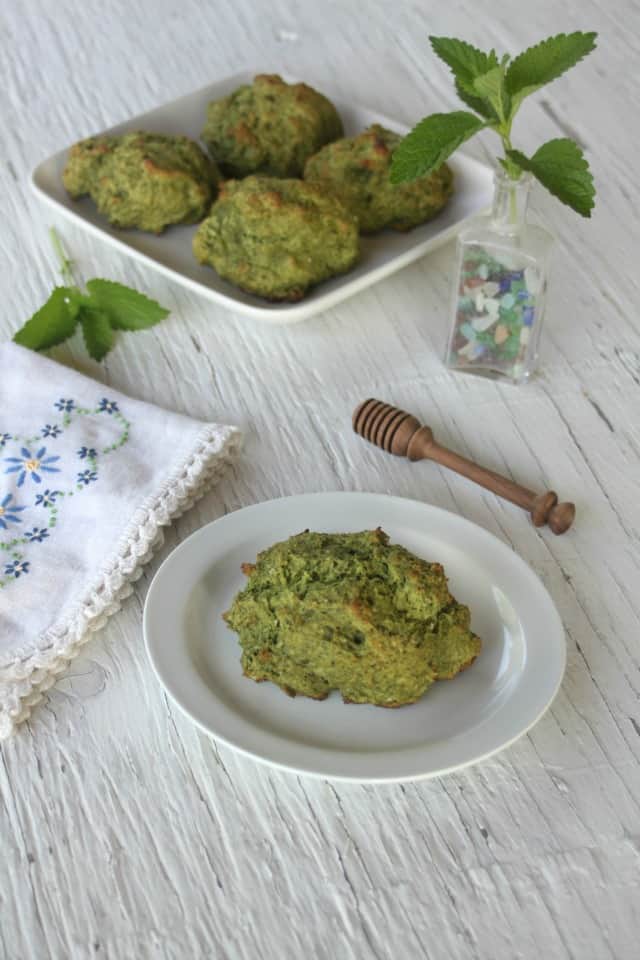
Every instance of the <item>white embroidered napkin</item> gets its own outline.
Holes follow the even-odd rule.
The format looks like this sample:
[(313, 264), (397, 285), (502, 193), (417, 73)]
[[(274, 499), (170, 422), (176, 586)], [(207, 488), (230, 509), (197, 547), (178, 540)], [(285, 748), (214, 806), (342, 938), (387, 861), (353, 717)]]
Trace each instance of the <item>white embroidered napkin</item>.
[(6, 737), (24, 719), (94, 630), (99, 629), (131, 591), (131, 584), (162, 539), (161, 530), (203, 494), (239, 446), (241, 433), (234, 427), (203, 423), (127, 397), (61, 365), (9, 342), (0, 346), (0, 738)]

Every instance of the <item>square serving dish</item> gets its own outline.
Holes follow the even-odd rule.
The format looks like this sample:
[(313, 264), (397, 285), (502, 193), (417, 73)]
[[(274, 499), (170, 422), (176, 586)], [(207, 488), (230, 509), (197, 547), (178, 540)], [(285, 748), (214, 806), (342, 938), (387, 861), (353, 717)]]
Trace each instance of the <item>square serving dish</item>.
[[(294, 323), (325, 310), (410, 263), (451, 238), (465, 221), (488, 207), (492, 198), (492, 171), (486, 166), (459, 153), (449, 162), (455, 174), (455, 192), (447, 207), (437, 218), (406, 233), (387, 231), (362, 239), (362, 257), (356, 267), (348, 273), (328, 280), (313, 289), (298, 303), (271, 303), (238, 289), (219, 277), (212, 268), (199, 265), (192, 254), (192, 239), (198, 225), (169, 227), (160, 237), (136, 230), (116, 230), (100, 215), (91, 199), (72, 200), (63, 188), (62, 175), (68, 153), (66, 149), (54, 154), (37, 166), (32, 175), (32, 184), (37, 195), (61, 214), (139, 260), (148, 264), (187, 287), (234, 312), (268, 323)], [(104, 131), (98, 134), (118, 134), (138, 130), (169, 134), (184, 134), (197, 140), (204, 125), (208, 101), (227, 95), (242, 84), (253, 81), (253, 73), (246, 72), (231, 76)], [(347, 103), (332, 95), (330, 86), (321, 89), (333, 100), (343, 120), (346, 135), (354, 135), (374, 122), (401, 133), (407, 133), (407, 127), (369, 108)]]

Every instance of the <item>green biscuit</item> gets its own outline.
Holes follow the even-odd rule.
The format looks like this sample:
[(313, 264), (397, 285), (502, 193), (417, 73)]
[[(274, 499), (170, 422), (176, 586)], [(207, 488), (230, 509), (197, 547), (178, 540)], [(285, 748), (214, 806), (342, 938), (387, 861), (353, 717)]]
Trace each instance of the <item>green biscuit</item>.
[(159, 234), (170, 224), (196, 222), (202, 219), (211, 204), (219, 178), (218, 169), (196, 143), (185, 137), (138, 132), (115, 137), (93, 137), (72, 146), (63, 175), (64, 186), (74, 199), (89, 193), (102, 214), (115, 226), (121, 228), (135, 228)]
[(212, 156), (226, 175), (233, 177), (241, 177), (258, 172), (281, 177), (301, 177), (306, 160), (323, 145), (343, 135), (342, 122), (333, 104), (319, 92), (303, 83), (287, 84), (277, 75), (257, 75), (252, 84), (240, 87), (230, 95), (208, 104), (207, 121), (201, 136)]
[(309, 287), (325, 279), (349, 270), (359, 258), (359, 240), (357, 222), (336, 198), (317, 186), (296, 180), (252, 176), (240, 181), (225, 181), (221, 188), (220, 195), (209, 216), (199, 227), (193, 242), (194, 253), (199, 262), (212, 265), (219, 275), (243, 289), (271, 300), (299, 300)]
[(361, 233), (372, 233), (388, 227), (404, 232), (431, 219), (443, 209), (453, 192), (453, 173), (445, 163), (433, 173), (411, 182), (394, 185), (390, 182), (389, 173), (393, 151), (401, 141), (401, 136), (376, 124), (357, 136), (339, 140), (326, 146), (308, 160), (304, 172), (305, 180), (322, 182), (328, 185), (359, 219)]
[(255, 564), (242, 567), (249, 578), (246, 586), (236, 597), (223, 618), (239, 634), (244, 674), (257, 681), (270, 680), (289, 693), (324, 699), (333, 688), (339, 690), (345, 701), (395, 707), (414, 702), (438, 679), (450, 679), (473, 662), (482, 647), (479, 638), (470, 631), (470, 611), (451, 596), (442, 565), (421, 560), (399, 545), (390, 545), (386, 534), (379, 529), (355, 534), (301, 533), (260, 553)]

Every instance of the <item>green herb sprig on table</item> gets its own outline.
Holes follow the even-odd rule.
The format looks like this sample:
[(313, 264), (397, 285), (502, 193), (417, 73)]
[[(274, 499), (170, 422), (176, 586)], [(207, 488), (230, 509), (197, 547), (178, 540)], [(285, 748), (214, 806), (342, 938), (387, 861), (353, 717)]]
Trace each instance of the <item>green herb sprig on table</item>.
[(429, 37), (434, 52), (451, 68), (459, 98), (475, 112), (460, 111), (433, 114), (425, 118), (406, 136), (393, 155), (390, 176), (392, 183), (410, 181), (434, 171), (464, 142), (483, 129), (492, 129), (501, 137), (505, 155), (498, 160), (509, 176), (516, 181), (524, 171), (530, 172), (555, 196), (583, 216), (589, 217), (594, 204), (595, 191), (591, 171), (579, 145), (569, 137), (547, 141), (530, 158), (512, 146), (511, 137), (513, 121), (524, 99), (571, 68), (595, 48), (596, 33), (575, 32), (551, 37), (528, 49), (512, 60), (507, 54), (499, 60), (494, 50), (486, 53), (461, 40), (434, 36)]
[(117, 282), (97, 278), (88, 280), (85, 292), (74, 281), (71, 262), (66, 255), (57, 232), (52, 227), (50, 231), (51, 240), (60, 262), (60, 269), (65, 285), (55, 287), (48, 300), (16, 333), (13, 338), (16, 343), (37, 351), (46, 350), (65, 341), (72, 336), (79, 323), (88, 353), (95, 361), (101, 361), (113, 347), (117, 331), (139, 331), (153, 326), (168, 315), (169, 311), (156, 302), (137, 291)]

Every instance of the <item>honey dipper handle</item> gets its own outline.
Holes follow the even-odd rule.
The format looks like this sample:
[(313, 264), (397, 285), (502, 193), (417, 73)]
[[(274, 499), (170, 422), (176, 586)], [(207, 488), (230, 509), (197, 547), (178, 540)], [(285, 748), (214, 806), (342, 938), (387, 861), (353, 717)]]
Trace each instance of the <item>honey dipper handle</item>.
[(559, 500), (553, 491), (539, 495), (502, 475), (487, 469), (446, 447), (442, 447), (434, 439), (430, 427), (422, 427), (411, 437), (407, 451), (408, 460), (432, 460), (458, 473), (488, 490), (530, 512), (534, 523), (538, 526), (546, 523), (549, 513)]
[(464, 476), (499, 496), (512, 502), (528, 511), (535, 526), (543, 526), (546, 522), (555, 534), (562, 534), (572, 525), (575, 515), (575, 506), (571, 503), (558, 503), (557, 495), (553, 491), (537, 494), (530, 490), (442, 446), (435, 441), (431, 429), (425, 426), (414, 433), (409, 442), (406, 453), (410, 460), (430, 459)]
[(534, 492), (492, 471), (487, 469), (440, 445), (434, 441), (429, 447), (426, 456), (430, 459), (464, 476), (494, 493), (529, 511), (532, 511), (536, 496)]

